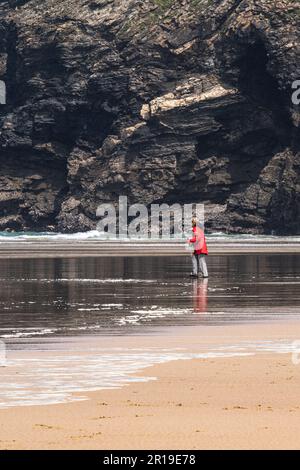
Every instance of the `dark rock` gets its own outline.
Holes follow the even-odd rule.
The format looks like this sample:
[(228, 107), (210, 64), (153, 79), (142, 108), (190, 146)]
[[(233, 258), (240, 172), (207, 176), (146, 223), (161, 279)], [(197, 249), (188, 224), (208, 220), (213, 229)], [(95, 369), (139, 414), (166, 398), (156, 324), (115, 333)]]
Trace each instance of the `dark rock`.
[(173, 0), (30, 0), (0, 1), (0, 79), (6, 82), (8, 103), (0, 107), (0, 229), (80, 231), (96, 228), (96, 208), (102, 201), (117, 203), (119, 195), (127, 195), (130, 203), (201, 202), (206, 204), (207, 227), (211, 230), (258, 233), (271, 232), (295, 234), (300, 232), (300, 109), (291, 102), (292, 82), (300, 78), (299, 11), (296, 2), (269, 0)]

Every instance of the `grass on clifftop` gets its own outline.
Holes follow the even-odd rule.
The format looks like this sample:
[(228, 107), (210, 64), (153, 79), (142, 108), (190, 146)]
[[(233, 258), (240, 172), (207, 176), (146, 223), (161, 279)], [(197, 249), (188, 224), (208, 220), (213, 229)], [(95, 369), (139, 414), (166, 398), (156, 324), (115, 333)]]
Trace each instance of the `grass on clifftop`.
[[(176, 5), (177, 1), (178, 0), (152, 0), (154, 4), (156, 4), (160, 9), (161, 13), (162, 13), (169, 9), (172, 5)], [(193, 8), (195, 8), (199, 6), (206, 6), (213, 3), (213, 1), (211, 0), (190, 0), (189, 5)]]
[[(125, 21), (120, 31), (120, 35), (125, 35), (129, 33), (133, 34), (145, 32), (153, 26), (165, 22), (163, 21), (169, 20), (173, 17), (176, 18), (182, 11), (182, 7), (179, 0), (150, 0), (150, 4), (156, 8), (151, 10), (146, 14), (144, 13), (139, 17), (138, 11), (135, 17)], [(194, 14), (202, 11), (213, 4), (215, 0), (189, 0), (185, 8), (186, 11), (190, 10), (191, 14)]]
[(153, 0), (155, 4), (159, 6), (162, 10), (165, 10), (169, 8), (175, 3), (176, 3), (176, 0)]

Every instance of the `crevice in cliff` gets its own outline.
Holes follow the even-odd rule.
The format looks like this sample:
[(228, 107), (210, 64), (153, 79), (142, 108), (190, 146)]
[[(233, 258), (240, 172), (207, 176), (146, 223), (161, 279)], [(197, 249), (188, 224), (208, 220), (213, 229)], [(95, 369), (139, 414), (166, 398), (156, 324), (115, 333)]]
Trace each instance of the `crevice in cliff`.
[(109, 133), (114, 117), (112, 114), (102, 109), (97, 109), (97, 107), (78, 106), (73, 110), (70, 105), (63, 117), (64, 124), (62, 128), (62, 133), (58, 137), (70, 145), (74, 146), (78, 141), (83, 140), (89, 142), (96, 147), (101, 147), (102, 143)]
[(209, 35), (204, 35), (203, 38), (205, 38), (209, 37), (213, 34), (215, 34), (222, 29), (223, 26), (228, 22), (232, 15), (236, 13), (241, 4), (245, 2), (245, 0), (235, 0), (233, 4), (226, 12), (226, 13), (221, 16), (218, 21), (217, 26), (210, 31)]
[(19, 7), (23, 6), (31, 1), (32, 0), (8, 0), (9, 6), (13, 8)]
[(238, 81), (237, 85), (242, 94), (252, 101), (253, 105), (258, 107), (262, 107), (266, 109), (271, 113), (274, 124), (274, 132), (279, 134), (283, 145), (290, 145), (292, 128), (293, 126), (289, 115), (286, 110), (285, 99), (282, 92), (279, 88), (277, 81), (271, 74), (268, 69), (268, 55), (264, 44), (260, 39), (254, 43), (249, 45), (245, 48), (244, 53), (237, 63), (239, 71)]
[(20, 88), (17, 84), (17, 63), (18, 59), (17, 54), (17, 31), (15, 25), (11, 24), (7, 27), (9, 27), (9, 31), (7, 37), (7, 66), (5, 78), (7, 95), (6, 94), (6, 99), (7, 105), (11, 107), (17, 105), (19, 98)]

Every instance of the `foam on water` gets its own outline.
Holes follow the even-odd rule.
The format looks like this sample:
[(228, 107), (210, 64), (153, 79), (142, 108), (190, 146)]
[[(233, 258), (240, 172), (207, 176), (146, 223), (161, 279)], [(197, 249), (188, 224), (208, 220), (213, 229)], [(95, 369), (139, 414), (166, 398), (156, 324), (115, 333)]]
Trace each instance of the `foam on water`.
[[(157, 283), (157, 280), (151, 279), (141, 279), (135, 278), (137, 279), (113, 278), (102, 279), (88, 278), (15, 278), (13, 282), (29, 282), (52, 283), (87, 283), (106, 284), (133, 283), (145, 283), (149, 284), (153, 283)], [(5, 282), (8, 280), (4, 278), (0, 278), (0, 282)]]
[[(254, 355), (258, 352), (289, 353), (294, 352), (295, 348), (293, 343), (283, 340), (278, 342), (264, 341), (253, 343), (247, 342), (225, 346), (209, 347), (205, 351), (191, 352), (178, 348), (171, 349), (163, 348), (150, 348), (146, 349), (136, 348), (129, 349), (125, 348), (98, 349), (79, 352), (62, 353), (44, 351), (37, 356), (31, 356), (24, 354), (24, 357), (9, 357), (5, 367), (0, 368), (0, 408), (8, 408), (18, 406), (42, 405), (63, 403), (88, 399), (84, 392), (108, 389), (116, 389), (133, 382), (145, 382), (157, 379), (152, 376), (135, 376), (137, 372), (150, 366), (176, 360), (215, 358), (225, 358)], [(74, 396), (75, 391), (81, 395)]]
[[(105, 237), (97, 230), (91, 230), (91, 231), (68, 234), (49, 232), (0, 232), (0, 243), (6, 242), (25, 241), (31, 242), (40, 241), (65, 241), (76, 242), (92, 240), (97, 240), (101, 241), (105, 240), (109, 241), (105, 235)], [(287, 242), (300, 243), (300, 236), (288, 236), (266, 235), (236, 234), (228, 234), (221, 232), (216, 232), (206, 235), (211, 242), (240, 242), (263, 242), (268, 243)], [(149, 242), (149, 239), (138, 238), (134, 239), (121, 238), (118, 240), (124, 243), (131, 243), (135, 241), (143, 242)], [(164, 239), (158, 239), (156, 242), (164, 243)], [(172, 239), (175, 243), (181, 240)]]
[[(20, 328), (9, 332), (11, 333), (3, 334), (1, 332), (1, 338), (5, 340), (6, 339), (17, 338), (28, 337), (41, 336), (54, 334), (57, 330), (57, 329), (44, 328), (36, 329), (32, 328), (20, 329)], [(0, 332), (4, 331), (0, 328)]]
[(138, 310), (132, 310), (130, 315), (127, 315), (120, 318), (115, 318), (114, 322), (119, 325), (132, 324), (141, 324), (142, 322), (149, 321), (156, 318), (164, 318), (169, 315), (174, 316), (179, 315), (192, 314), (196, 313), (192, 309), (188, 308), (158, 308), (154, 305), (153, 308), (148, 309), (146, 308)]
[(84, 232), (80, 232), (72, 234), (68, 234), (48, 232), (0, 232), (0, 242), (15, 241), (19, 241), (23, 240), (30, 241), (36, 241), (41, 240), (48, 241), (76, 241), (94, 239), (103, 239), (99, 231), (94, 230), (92, 231)]

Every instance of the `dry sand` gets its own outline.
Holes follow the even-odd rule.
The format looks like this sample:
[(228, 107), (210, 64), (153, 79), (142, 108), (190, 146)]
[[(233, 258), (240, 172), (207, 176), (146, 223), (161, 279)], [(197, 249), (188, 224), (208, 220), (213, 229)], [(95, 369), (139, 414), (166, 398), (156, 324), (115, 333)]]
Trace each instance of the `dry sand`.
[(46, 406), (20, 407), (0, 411), (0, 449), (300, 449), (300, 398), (299, 394), (300, 368), (292, 363), (291, 354), (260, 354), (255, 356), (181, 361), (170, 362), (144, 370), (140, 375), (155, 376), (158, 380), (146, 383), (135, 383), (118, 390), (108, 390), (90, 393), (88, 401)]

